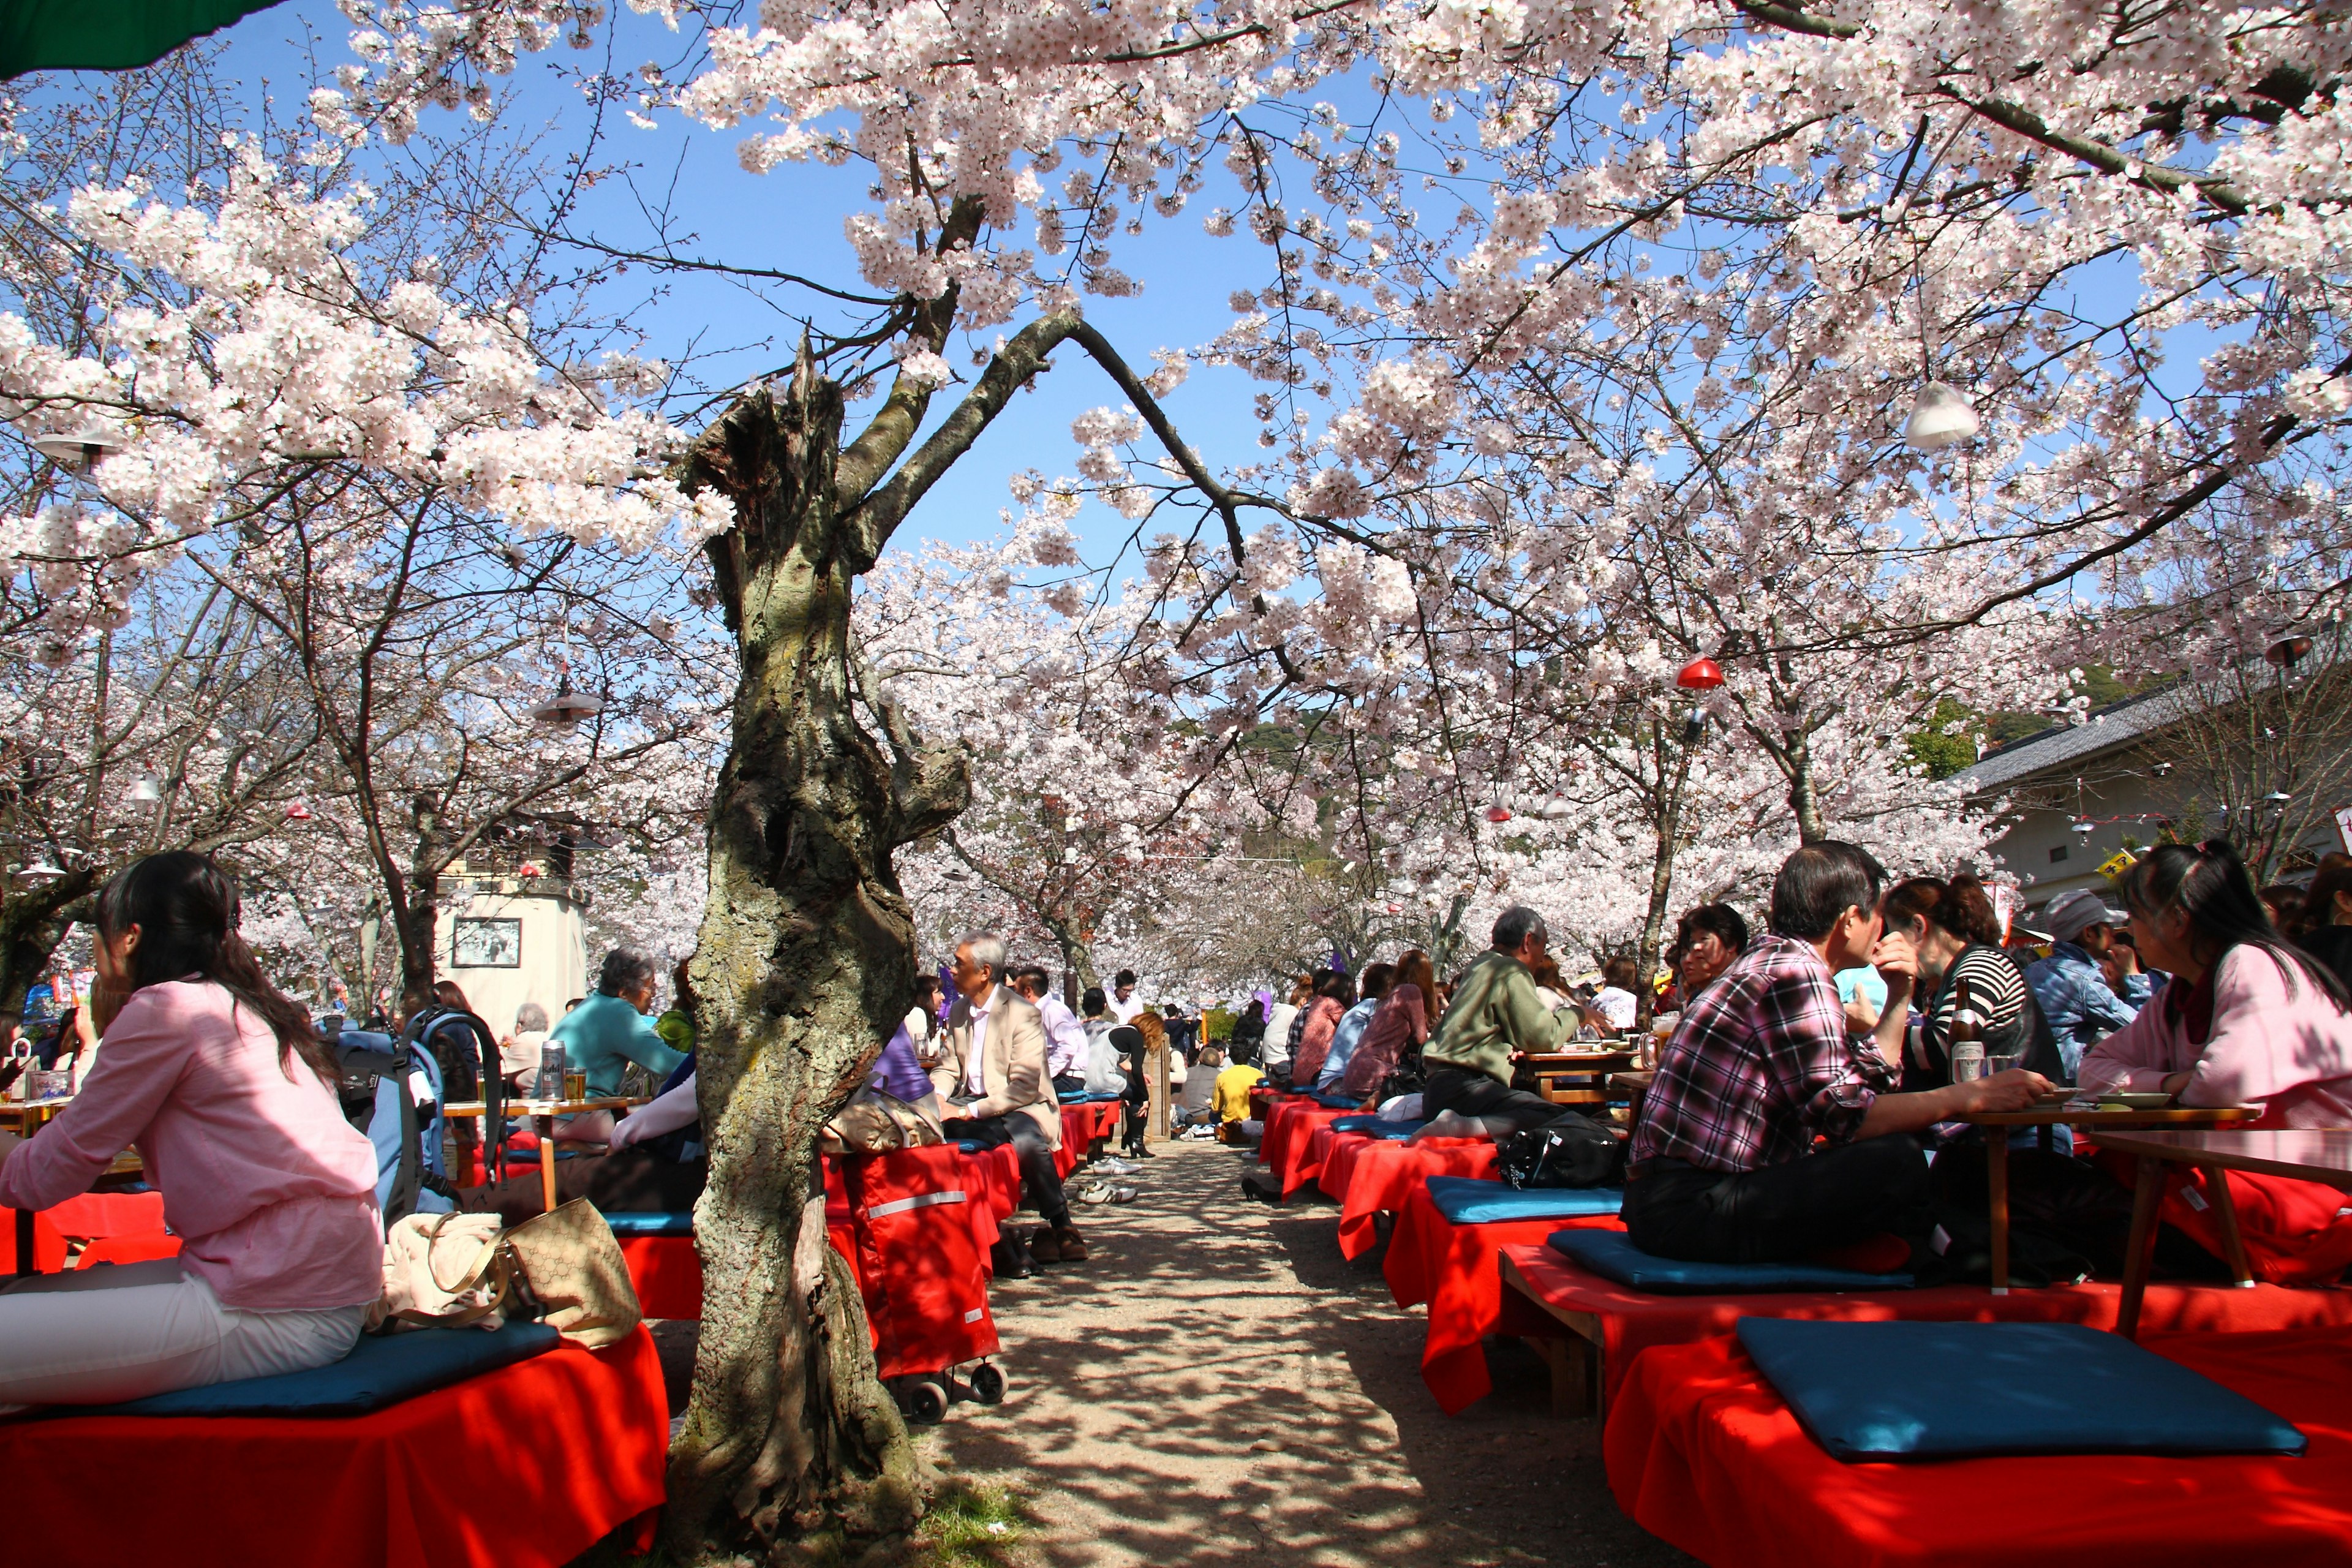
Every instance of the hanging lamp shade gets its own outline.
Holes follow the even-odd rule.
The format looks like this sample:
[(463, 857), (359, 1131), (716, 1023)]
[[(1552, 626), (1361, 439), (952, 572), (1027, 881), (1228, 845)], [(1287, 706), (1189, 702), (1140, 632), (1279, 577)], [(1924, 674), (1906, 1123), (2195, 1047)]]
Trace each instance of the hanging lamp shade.
[(86, 471), (105, 457), (120, 449), (122, 444), (114, 435), (101, 428), (92, 426), (82, 430), (34, 437), (31, 443), (37, 450), (69, 470)]
[(312, 820), (315, 815), (302, 801), (297, 801), (289, 805), (285, 815), (288, 820), (299, 822)]
[(1676, 677), (1676, 687), (1685, 690), (1711, 690), (1721, 687), (1725, 682), (1724, 673), (1720, 666), (1712, 658), (1702, 656), (1691, 661), (1682, 668)]
[(1507, 806), (1498, 804), (1488, 806), (1486, 814), (1486, 820), (1492, 823), (1499, 824), (1511, 820), (1512, 814)]
[(28, 884), (44, 883), (56, 880), (67, 875), (63, 869), (44, 859), (21, 868), (16, 873), (17, 880)]
[(2264, 649), (2264, 659), (2273, 666), (2282, 668), (2292, 668), (2309, 653), (2313, 645), (2311, 637), (2301, 636), (2282, 636)]
[(93, 5), (88, 0), (11, 0), (0, 8), (0, 79), (47, 69), (127, 69), (149, 65), (174, 47), (275, 4), (278, 0), (108, 0)]
[(558, 692), (546, 702), (535, 705), (529, 710), (529, 716), (537, 722), (557, 729), (568, 729), (602, 712), (604, 706), (601, 700), (591, 695), (572, 691), (566, 676), (560, 681)]
[(1562, 795), (1556, 793), (1548, 796), (1539, 809), (1538, 814), (1544, 820), (1558, 821), (1568, 817), (1573, 814), (1574, 806)]
[(163, 797), (161, 780), (152, 773), (143, 773), (134, 779), (126, 795), (127, 800), (134, 804), (150, 805), (161, 802)]
[(1979, 417), (1965, 397), (1954, 386), (1940, 381), (1931, 381), (1922, 385), (1904, 428), (1904, 441), (1916, 449), (1933, 452), (1946, 448), (1973, 437), (1979, 429)]

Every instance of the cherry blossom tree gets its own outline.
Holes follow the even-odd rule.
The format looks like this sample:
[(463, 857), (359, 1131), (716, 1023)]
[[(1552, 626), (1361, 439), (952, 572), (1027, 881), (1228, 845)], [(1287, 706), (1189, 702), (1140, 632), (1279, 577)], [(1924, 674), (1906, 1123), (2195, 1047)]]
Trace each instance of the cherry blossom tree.
[[(1442, 824), (1479, 884), (1509, 883), (1477, 799), (1543, 725), (1606, 748), (1636, 707), (1512, 700), (1552, 681), (1563, 691), (1617, 653), (1644, 500), (1735, 447), (1720, 421), (1678, 440), (1623, 384), (1579, 378), (1604, 338), (1657, 395), (1646, 405), (1764, 419), (1771, 442), (1740, 454), (1740, 494), (1657, 515), (1673, 542), (1746, 527), (1758, 543), (1705, 558), (1748, 602), (1714, 623), (1687, 598), (1654, 625), (1684, 627), (1692, 647), (1731, 629), (1757, 682), (1748, 733), (1797, 800), (1795, 832), (1835, 828), (1837, 782), (1813, 753), (1870, 727), (1791, 700), (1812, 682), (1803, 658), (1928, 642), (2011, 607), (2123, 590), (2137, 551), (2239, 497), (2316, 576), (2337, 546), (2330, 492), (2350, 402), (2337, 286), (2344, 242), (2336, 16), (2326, 9), (2008, 9), (1720, 1), (1521, 10), (1232, 1), (1181, 12), (977, 4), (762, 6), (756, 26), (709, 26), (632, 85), (598, 81), (648, 118), (670, 105), (720, 126), (767, 118), (743, 144), (751, 167), (858, 161), (874, 182), (872, 206), (847, 215), (869, 293), (769, 275), (814, 317), (792, 368), (744, 388), (676, 464), (681, 434), (649, 402), (643, 363), (568, 353), (517, 294), (470, 296), (442, 273), (350, 263), (366, 202), (347, 182), (298, 190), (289, 167), (336, 173), (325, 147), (430, 135), (436, 104), (498, 117), (489, 80), (521, 53), (581, 37), (601, 14), (568, 0), (445, 8), (355, 3), (360, 61), (315, 98), (320, 163), (276, 163), (249, 145), (218, 181), (188, 198), (102, 180), (66, 204), (68, 240), (163, 285), (69, 332), (0, 317), (0, 416), (100, 452), (90, 479), (107, 510), (26, 511), (4, 543), (18, 560), (80, 572), (79, 615), (111, 615), (125, 579), (266, 511), (288, 484), (367, 482), (429, 492), (528, 538), (560, 531), (636, 549), (706, 542), (741, 663), (695, 971), (711, 1182), (698, 1221), (711, 1308), (666, 1527), (684, 1555), (772, 1543), (828, 1518), (883, 1533), (919, 1507), (919, 1477), (867, 1362), (856, 1297), (827, 1258), (814, 1185), (815, 1132), (905, 1005), (912, 921), (892, 865), (962, 807), (961, 758), (929, 742), (887, 692), (867, 690), (850, 625), (857, 582), (1013, 395), (1060, 352), (1106, 380), (1109, 404), (1076, 432), (1079, 480), (1157, 534), (1144, 547), (1151, 606), (1127, 660), (1137, 689), (1199, 730), (1197, 776), (1256, 762), (1268, 725), (1316, 742), (1297, 749), (1366, 862), (1429, 854)], [(1147, 279), (1129, 241), (1177, 216), (1214, 180), (1235, 194), (1203, 222), (1266, 247), (1266, 278), (1199, 357), (1261, 378), (1265, 452), (1253, 466), (1211, 463), (1178, 433), (1160, 399), (1192, 359), (1143, 372), (1083, 313), (1083, 299), (1129, 296)], [(1946, 562), (1944, 587), (1892, 615), (1839, 616), (1836, 594)], [(1821, 458), (1774, 454), (1808, 423), (1839, 433)], [(662, 24), (699, 26), (689, 6), (642, 0)]]

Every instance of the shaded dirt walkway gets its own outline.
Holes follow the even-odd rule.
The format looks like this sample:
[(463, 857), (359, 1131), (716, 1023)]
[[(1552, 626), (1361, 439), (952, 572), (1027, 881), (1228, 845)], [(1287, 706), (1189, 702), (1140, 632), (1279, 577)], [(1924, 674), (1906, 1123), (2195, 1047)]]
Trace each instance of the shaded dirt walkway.
[(1169, 1144), (1149, 1164), (1134, 1205), (1076, 1209), (1094, 1256), (992, 1290), (1012, 1392), (994, 1410), (961, 1403), (923, 1444), (947, 1473), (1011, 1487), (1039, 1522), (1031, 1541), (1045, 1562), (1064, 1568), (1139, 1564), (1473, 1564), (1535, 1563), (1639, 1568), (1692, 1562), (1625, 1521), (1610, 1499), (1601, 1469), (1598, 1423), (1551, 1418), (1541, 1363), (1516, 1344), (1494, 1351), (1498, 1392), (1458, 1419), (1443, 1416), (1418, 1377), (1421, 1319), (1390, 1301), (1375, 1252), (1351, 1264), (1339, 1256), (1334, 1206), (1304, 1200), (1279, 1210), (1241, 1198), (1247, 1157), (1213, 1144)]

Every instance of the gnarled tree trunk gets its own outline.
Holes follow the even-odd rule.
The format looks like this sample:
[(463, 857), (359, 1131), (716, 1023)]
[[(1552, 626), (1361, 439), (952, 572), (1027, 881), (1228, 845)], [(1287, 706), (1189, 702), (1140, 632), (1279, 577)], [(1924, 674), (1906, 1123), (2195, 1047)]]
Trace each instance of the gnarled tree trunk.
[(667, 1529), (672, 1552), (688, 1559), (758, 1543), (774, 1552), (835, 1524), (855, 1536), (899, 1533), (919, 1520), (924, 1498), (918, 1460), (893, 1402), (877, 1379), (856, 1285), (826, 1242), (817, 1141), (824, 1121), (863, 1080), (882, 1042), (873, 1020), (901, 1016), (910, 1004), (915, 950), (910, 912), (891, 870), (891, 850), (948, 821), (969, 794), (961, 761), (884, 748), (854, 711), (848, 620), (855, 577), (871, 563), (845, 535), (837, 487), (843, 396), (804, 363), (782, 403), (764, 392), (743, 400), (697, 445), (694, 477), (734, 500), (738, 526), (710, 547), (718, 584), (742, 656), (731, 746), (711, 813), (709, 899), (691, 973), (697, 997), (698, 1087), (709, 1152), (709, 1185), (696, 1211), (706, 1286), (692, 1409), (671, 1458)]

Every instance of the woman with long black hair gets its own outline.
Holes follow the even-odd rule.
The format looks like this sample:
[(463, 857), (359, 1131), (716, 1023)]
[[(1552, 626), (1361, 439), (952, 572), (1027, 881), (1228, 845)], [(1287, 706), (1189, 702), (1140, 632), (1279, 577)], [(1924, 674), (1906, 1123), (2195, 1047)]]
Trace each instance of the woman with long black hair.
[(101, 1403), (323, 1365), (348, 1354), (382, 1286), (383, 1236), (375, 1194), (377, 1163), (368, 1137), (346, 1121), (332, 1089), (337, 1066), (306, 1013), (265, 979), (240, 934), (236, 886), (205, 856), (175, 851), (145, 858), (113, 877), (98, 897), (95, 1005), (105, 1047), (77, 1098), (35, 1138), (8, 1143), (0, 1171), (0, 1205), (41, 1210), (84, 1191), (126, 1146), (137, 1146), (184, 1249), (177, 1258), (23, 1280), (0, 1296), (0, 1405)]
[(2139, 859), (2122, 882), (2134, 941), (2143, 962), (2173, 976), (2159, 997), (2125, 1027), (2087, 1051), (2079, 1076), (2085, 1089), (2164, 1093), (2189, 1106), (2263, 1105), (2260, 1127), (2352, 1127), (2352, 1000), (2334, 971), (2281, 938), (2231, 843), (2216, 838), (2198, 847), (2161, 846)]
[[(2163, 846), (2145, 856), (2122, 880), (2135, 944), (2144, 962), (2173, 977), (2126, 1026), (2088, 1049), (2079, 1079), (2086, 1090), (2161, 1093), (2187, 1106), (2259, 1105), (2263, 1113), (2252, 1128), (2352, 1128), (2352, 998), (2333, 971), (2280, 937), (2231, 845), (2217, 838), (2196, 847)], [(2343, 1196), (2330, 1185), (2268, 1175), (2199, 1173), (2194, 1182), (2229, 1181), (2246, 1249), (2257, 1275), (2277, 1284), (2333, 1282), (2352, 1262), (2352, 1220), (2339, 1215)], [(2218, 1256), (2222, 1248), (2213, 1195), (2194, 1185), (2165, 1196), (2162, 1218)]]

